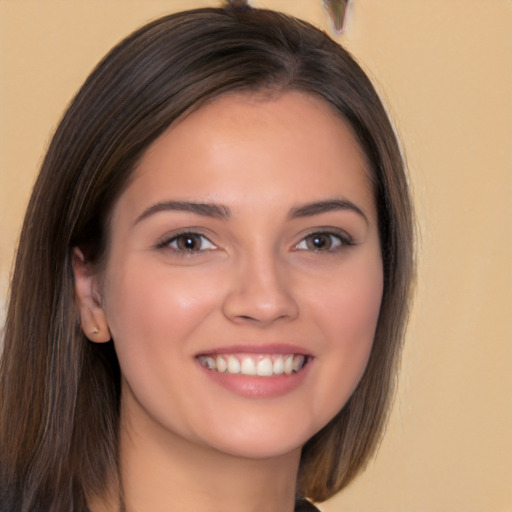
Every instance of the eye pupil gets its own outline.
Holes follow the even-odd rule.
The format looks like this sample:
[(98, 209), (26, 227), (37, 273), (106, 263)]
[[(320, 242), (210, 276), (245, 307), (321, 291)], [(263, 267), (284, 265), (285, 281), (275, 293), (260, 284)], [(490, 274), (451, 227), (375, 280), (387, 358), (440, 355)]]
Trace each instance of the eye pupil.
[(200, 240), (198, 236), (194, 235), (183, 235), (178, 238), (177, 243), (179, 249), (187, 251), (193, 251), (199, 249), (200, 245)]
[(320, 234), (316, 234), (311, 236), (308, 240), (308, 244), (310, 249), (315, 250), (320, 250), (329, 249), (331, 245), (331, 238), (327, 235)]

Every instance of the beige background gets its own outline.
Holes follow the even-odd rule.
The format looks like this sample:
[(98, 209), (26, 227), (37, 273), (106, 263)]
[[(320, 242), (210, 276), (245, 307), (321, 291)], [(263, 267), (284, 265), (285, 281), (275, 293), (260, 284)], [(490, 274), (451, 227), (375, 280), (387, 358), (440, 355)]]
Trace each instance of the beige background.
[[(374, 78), (395, 119), (407, 153), (418, 213), (420, 230), (419, 281), (415, 307), (403, 362), (401, 383), (387, 435), (374, 462), (354, 484), (321, 508), (328, 512), (512, 512), (512, 307), (512, 239), (511, 235), (512, 193), (512, 0), (353, 0), (349, 10), (346, 34), (339, 37)], [(11, 262), (21, 218), (35, 174), (51, 134), (65, 106), (98, 59), (124, 35), (146, 21), (173, 10), (206, 5), (219, 5), (219, 0), (0, 0), (0, 297), (4, 302)], [(254, 0), (251, 4), (285, 10), (331, 31), (329, 22), (319, 0)]]

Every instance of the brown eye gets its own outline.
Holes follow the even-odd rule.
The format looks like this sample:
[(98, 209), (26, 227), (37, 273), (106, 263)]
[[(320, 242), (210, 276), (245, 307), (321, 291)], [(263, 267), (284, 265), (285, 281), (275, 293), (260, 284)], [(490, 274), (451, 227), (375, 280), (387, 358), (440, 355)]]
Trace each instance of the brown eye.
[(322, 250), (329, 250), (333, 244), (331, 235), (324, 234), (320, 233), (321, 234), (316, 234), (308, 236), (305, 240), (307, 245), (308, 249), (317, 251)]
[(204, 236), (199, 234), (193, 233), (184, 233), (174, 237), (168, 242), (168, 246), (178, 251), (185, 252), (194, 252), (216, 248), (214, 244)]
[(331, 251), (346, 245), (350, 245), (351, 241), (347, 238), (340, 235), (327, 232), (319, 232), (317, 233), (313, 233), (303, 238), (295, 248), (299, 250), (306, 250), (318, 252), (327, 251)]

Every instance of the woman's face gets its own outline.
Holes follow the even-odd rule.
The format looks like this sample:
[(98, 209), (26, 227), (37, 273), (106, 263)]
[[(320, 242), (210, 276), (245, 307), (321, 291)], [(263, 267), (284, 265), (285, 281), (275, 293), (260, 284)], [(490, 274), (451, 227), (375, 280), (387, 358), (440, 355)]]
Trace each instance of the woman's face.
[(134, 179), (116, 203), (111, 220), (111, 238), (106, 269), (92, 288), (114, 341), (122, 372), (122, 411), (129, 424), (141, 435), (158, 435), (169, 440), (182, 440), (238, 456), (260, 458), (293, 453), (340, 411), (358, 383), (370, 353), (379, 312), (383, 282), (376, 210), (364, 157), (349, 128), (318, 98), (290, 91), (272, 98), (233, 94), (213, 101), (170, 128), (149, 148), (135, 170)]

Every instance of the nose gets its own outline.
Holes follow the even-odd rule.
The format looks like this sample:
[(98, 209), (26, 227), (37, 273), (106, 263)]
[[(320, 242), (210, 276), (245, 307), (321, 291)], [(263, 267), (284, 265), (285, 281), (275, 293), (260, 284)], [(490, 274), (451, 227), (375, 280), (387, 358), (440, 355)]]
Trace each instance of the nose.
[(242, 259), (233, 274), (231, 287), (225, 297), (223, 308), (224, 315), (236, 323), (247, 322), (263, 327), (270, 325), (279, 320), (294, 320), (299, 314), (299, 306), (294, 296), (292, 282), (283, 262), (279, 262), (277, 257), (271, 255), (265, 256), (260, 253)]

